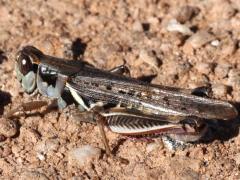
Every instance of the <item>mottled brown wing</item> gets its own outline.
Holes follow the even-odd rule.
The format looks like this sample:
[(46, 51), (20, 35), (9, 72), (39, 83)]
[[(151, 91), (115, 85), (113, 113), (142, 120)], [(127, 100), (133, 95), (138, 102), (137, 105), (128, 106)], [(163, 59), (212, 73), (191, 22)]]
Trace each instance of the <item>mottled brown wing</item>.
[(234, 106), (227, 102), (218, 100), (211, 99), (183, 93), (184, 92), (179, 92), (168, 87), (153, 85), (139, 81), (138, 80), (118, 75), (88, 67), (76, 74), (75, 77), (70, 78), (68, 82), (71, 87), (76, 90), (79, 94), (93, 99), (97, 101), (101, 101), (113, 104), (119, 104), (123, 107), (139, 110), (146, 114), (162, 115), (185, 116), (195, 116), (208, 119), (231, 119), (237, 117), (237, 112)]

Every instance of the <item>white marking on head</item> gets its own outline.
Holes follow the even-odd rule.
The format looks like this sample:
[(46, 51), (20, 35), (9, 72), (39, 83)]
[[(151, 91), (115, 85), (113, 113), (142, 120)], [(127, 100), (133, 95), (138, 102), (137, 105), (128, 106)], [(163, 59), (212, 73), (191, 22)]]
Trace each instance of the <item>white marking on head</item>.
[(23, 59), (22, 61), (22, 65), (26, 65), (27, 62), (26, 59)]

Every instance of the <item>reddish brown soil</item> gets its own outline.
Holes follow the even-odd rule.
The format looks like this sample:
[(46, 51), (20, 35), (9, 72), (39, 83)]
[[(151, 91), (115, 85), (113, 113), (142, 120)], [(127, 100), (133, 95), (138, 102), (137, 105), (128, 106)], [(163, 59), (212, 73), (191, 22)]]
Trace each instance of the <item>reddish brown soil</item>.
[[(13, 0), (11, 1), (0, 1), (0, 60), (1, 114), (4, 114), (21, 103), (44, 98), (39, 95), (30, 96), (23, 92), (14, 72), (14, 60), (16, 52), (24, 45), (34, 45), (47, 54), (60, 57), (71, 58), (82, 58), (97, 67), (104, 69), (110, 69), (125, 62), (129, 68), (133, 77), (148, 76), (155, 75), (152, 82), (159, 84), (184, 88), (193, 88), (209, 84), (213, 89), (213, 96), (218, 99), (227, 100), (237, 104), (240, 100), (240, 30), (240, 0), (185, 0), (181, 1), (169, 0), (128, 0), (124, 1), (110, 0), (61, 0), (34, 1), (26, 0)], [(71, 116), (71, 108), (65, 110), (52, 112), (42, 117), (38, 115), (24, 116), (15, 120), (18, 124), (17, 133), (12, 139), (1, 136), (0, 151), (0, 179), (136, 179), (240, 179), (240, 153), (239, 118), (226, 122), (212, 121), (211, 131), (203, 142), (194, 144), (184, 150), (171, 151), (162, 145), (161, 141), (153, 143), (128, 139), (124, 140), (122, 136), (106, 131), (111, 147), (115, 150), (115, 154), (128, 160), (127, 165), (107, 156), (103, 153), (97, 154), (87, 162), (82, 164), (71, 159), (71, 153), (73, 149), (87, 145), (104, 150), (97, 127), (90, 124), (76, 122)], [(167, 27), (172, 18), (177, 20), (192, 31), (188, 36), (178, 32), (168, 31)], [(204, 32), (197, 42), (193, 42), (194, 34)], [(1, 119), (0, 130), (2, 134), (3, 123)]]

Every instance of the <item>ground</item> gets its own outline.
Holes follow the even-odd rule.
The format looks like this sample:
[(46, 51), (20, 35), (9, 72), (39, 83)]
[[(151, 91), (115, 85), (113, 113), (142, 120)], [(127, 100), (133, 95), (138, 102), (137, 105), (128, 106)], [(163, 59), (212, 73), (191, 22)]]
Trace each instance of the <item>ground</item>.
[[(208, 86), (212, 88), (214, 98), (228, 101), (239, 107), (240, 95), (240, 7), (240, 0), (185, 0), (181, 1), (169, 0), (129, 0), (123, 1), (93, 0), (48, 0), (44, 1), (16, 0), (8, 1), (0, 0), (0, 71), (1, 103), (0, 114), (5, 113), (22, 103), (45, 98), (39, 95), (31, 96), (23, 92), (14, 72), (14, 61), (17, 50), (26, 45), (34, 45), (47, 54), (71, 59), (84, 60), (99, 68), (107, 70), (125, 63), (129, 68), (132, 77), (144, 77), (157, 84), (191, 89), (200, 86)], [(17, 125), (13, 136), (4, 130), (6, 123), (2, 118), (0, 122), (1, 141), (0, 146), (0, 173), (2, 179), (148, 179), (240, 179), (240, 151), (239, 118), (227, 121), (210, 120), (210, 131), (203, 141), (189, 145), (186, 149), (171, 150), (164, 146), (161, 140), (154, 142), (129, 139), (113, 133), (106, 129), (110, 144), (116, 156), (128, 160), (127, 164), (105, 155), (97, 126), (78, 122), (71, 116), (72, 107), (64, 110), (51, 112), (44, 116), (37, 114), (23, 116), (13, 120)], [(84, 155), (85, 149), (88, 153)]]

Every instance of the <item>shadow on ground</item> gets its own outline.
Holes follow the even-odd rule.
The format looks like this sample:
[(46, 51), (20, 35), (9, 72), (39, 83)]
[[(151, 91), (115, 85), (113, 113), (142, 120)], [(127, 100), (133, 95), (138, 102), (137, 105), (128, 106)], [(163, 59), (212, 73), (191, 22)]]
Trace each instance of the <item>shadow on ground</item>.
[[(207, 120), (207, 123), (209, 127), (209, 130), (203, 138), (204, 140), (202, 141), (209, 143), (210, 143), (215, 140), (226, 141), (227, 141), (237, 136), (238, 136), (239, 132), (240, 122), (240, 116), (238, 115), (235, 119), (229, 120)], [(240, 103), (231, 103), (235, 106), (239, 114), (240, 107)]]
[(11, 103), (11, 97), (10, 93), (6, 92), (0, 90), (0, 115), (4, 114), (3, 113), (4, 107), (5, 106), (10, 103)]
[(2, 64), (4, 60), (7, 60), (7, 56), (5, 56), (4, 51), (0, 50), (0, 64)]
[(87, 47), (87, 44), (83, 42), (80, 38), (78, 38), (74, 40), (71, 46), (71, 50), (73, 54), (73, 59), (76, 60), (83, 55)]

